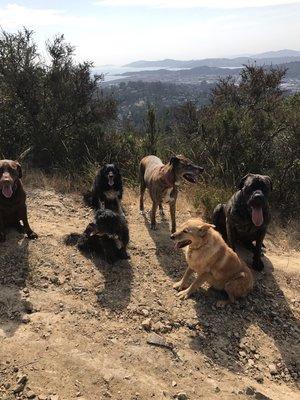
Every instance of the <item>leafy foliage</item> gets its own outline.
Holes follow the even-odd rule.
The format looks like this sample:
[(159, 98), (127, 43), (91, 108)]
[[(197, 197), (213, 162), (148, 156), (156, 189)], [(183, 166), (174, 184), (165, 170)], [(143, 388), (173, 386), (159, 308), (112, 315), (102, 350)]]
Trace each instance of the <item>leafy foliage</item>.
[(108, 123), (113, 120), (116, 114), (116, 104), (113, 99), (102, 97), (100, 92), (95, 93), (102, 77), (91, 77), (90, 70), (92, 64), (87, 62), (76, 64), (73, 59), (74, 48), (65, 41), (63, 35), (55, 37), (53, 41), (47, 43), (47, 51), (50, 61), (48, 65), (42, 62), (32, 39), (32, 32), (25, 29), (15, 34), (8, 33), (3, 31), (0, 40), (0, 110), (2, 117), (0, 121), (0, 147), (2, 155), (11, 158), (17, 158), (27, 147), (32, 147), (31, 155), (33, 164), (49, 170), (54, 167), (65, 168), (69, 170), (77, 170), (87, 157), (101, 157), (103, 136)]

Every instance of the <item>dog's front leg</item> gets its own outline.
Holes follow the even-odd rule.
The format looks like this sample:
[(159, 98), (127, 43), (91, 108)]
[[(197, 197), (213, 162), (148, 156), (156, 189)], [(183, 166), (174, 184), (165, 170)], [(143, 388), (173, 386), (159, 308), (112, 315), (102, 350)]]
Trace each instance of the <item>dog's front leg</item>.
[(151, 226), (150, 224), (151, 229), (155, 230), (157, 229), (156, 224), (156, 214), (158, 206), (158, 203), (155, 201), (153, 201), (152, 206), (150, 218), (151, 220)]
[(0, 212), (0, 242), (4, 242), (6, 239), (5, 230), (3, 218)]
[(29, 239), (34, 239), (38, 238), (38, 235), (34, 232), (32, 230), (29, 225), (27, 213), (27, 208), (25, 204), (21, 207), (19, 214), (19, 218), (23, 223), (25, 232), (27, 235)]
[(187, 283), (190, 277), (193, 272), (194, 271), (190, 268), (188, 266), (181, 280), (177, 282), (173, 285), (173, 288), (178, 290), (181, 291), (187, 287)]
[(227, 243), (235, 252), (235, 236), (234, 229), (230, 223), (229, 219), (230, 218), (226, 217), (226, 227), (227, 239)]
[(176, 204), (177, 196), (178, 192), (176, 187), (174, 187), (170, 195), (170, 199), (169, 204), (170, 208), (171, 224), (171, 233), (174, 233), (176, 230)]
[(206, 273), (202, 273), (204, 274), (197, 275), (197, 277), (187, 289), (181, 291), (176, 295), (182, 300), (184, 300), (190, 297), (190, 295), (196, 291), (207, 279), (208, 278), (208, 274)]
[(264, 265), (261, 259), (261, 254), (263, 241), (265, 236), (266, 232), (265, 230), (261, 230), (263, 231), (259, 232), (256, 242), (256, 246), (255, 246), (253, 259), (252, 266), (255, 270), (260, 271), (264, 268)]

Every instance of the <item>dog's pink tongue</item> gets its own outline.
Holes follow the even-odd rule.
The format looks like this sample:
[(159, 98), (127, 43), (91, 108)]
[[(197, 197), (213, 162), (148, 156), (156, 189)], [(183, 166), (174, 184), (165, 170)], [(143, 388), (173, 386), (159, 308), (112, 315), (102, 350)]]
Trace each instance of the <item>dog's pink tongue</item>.
[(261, 207), (252, 207), (252, 221), (255, 226), (260, 227), (263, 223), (263, 212)]
[(11, 198), (11, 197), (13, 193), (13, 191), (11, 185), (6, 185), (2, 187), (2, 194), (7, 198)]

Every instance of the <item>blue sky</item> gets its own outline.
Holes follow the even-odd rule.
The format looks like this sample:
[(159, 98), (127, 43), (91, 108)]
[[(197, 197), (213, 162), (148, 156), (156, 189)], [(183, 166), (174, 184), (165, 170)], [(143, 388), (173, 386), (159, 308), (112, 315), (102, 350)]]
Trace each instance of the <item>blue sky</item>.
[(67, 40), (76, 46), (76, 55), (79, 60), (93, 61), (96, 66), (107, 64), (121, 64), (141, 59), (160, 59), (164, 58), (191, 59), (210, 57), (232, 56), (287, 48), (300, 50), (299, 37), (300, 27), (300, 1), (276, 0), (130, 0), (94, 0), (88, 1), (28, 0), (0, 1), (0, 24), (4, 30), (14, 31), (24, 26), (34, 30), (36, 39), (43, 54), (44, 41), (58, 33), (64, 33)]

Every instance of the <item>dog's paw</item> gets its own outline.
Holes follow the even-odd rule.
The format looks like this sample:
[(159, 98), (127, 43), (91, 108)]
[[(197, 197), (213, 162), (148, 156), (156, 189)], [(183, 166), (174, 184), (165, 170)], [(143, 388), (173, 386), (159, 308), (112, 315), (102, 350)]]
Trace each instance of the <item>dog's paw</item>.
[(5, 233), (0, 232), (0, 242), (5, 242), (6, 238), (6, 237)]
[(182, 286), (181, 288), (182, 284), (182, 283), (183, 282), (179, 281), (173, 284), (173, 288), (177, 290), (182, 290)]
[(151, 230), (157, 230), (157, 228), (156, 224), (151, 224), (150, 226)]
[(252, 267), (254, 270), (258, 271), (262, 271), (264, 267), (264, 264), (260, 258), (253, 258)]
[(190, 294), (188, 290), (184, 290), (180, 291), (178, 294), (177, 292), (177, 297), (182, 300), (184, 300), (188, 299)]
[(228, 300), (220, 300), (216, 302), (216, 307), (219, 308), (223, 308), (230, 303)]
[(27, 235), (28, 239), (33, 240), (38, 238), (38, 235), (34, 232), (29, 232), (31, 233), (27, 233)]

